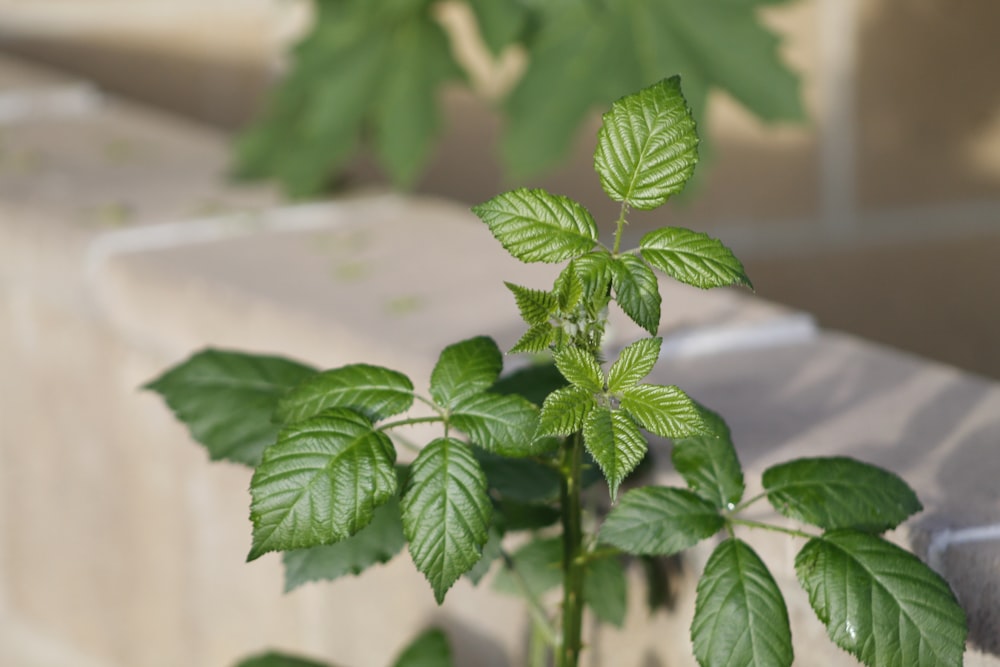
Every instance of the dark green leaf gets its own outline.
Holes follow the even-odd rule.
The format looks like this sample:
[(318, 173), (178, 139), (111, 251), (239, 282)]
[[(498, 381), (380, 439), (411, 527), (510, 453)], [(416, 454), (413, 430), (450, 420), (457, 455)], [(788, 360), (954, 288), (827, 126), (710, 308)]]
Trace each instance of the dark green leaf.
[(879, 532), (895, 527), (922, 507), (913, 490), (898, 476), (881, 468), (845, 457), (825, 457), (800, 459), (774, 466), (764, 472), (762, 480), (769, 502), (783, 515), (827, 529), (848, 528)]
[(334, 667), (328, 663), (310, 660), (294, 656), (288, 654), (271, 651), (265, 653), (245, 658), (235, 665), (235, 667)]
[(530, 595), (537, 597), (562, 584), (562, 540), (559, 536), (548, 538), (537, 538), (520, 547), (512, 556), (511, 560), (517, 574), (513, 574), (508, 567), (498, 571), (493, 583), (494, 588), (500, 592), (519, 596), (524, 594), (523, 588), (527, 588)]
[(603, 117), (595, 157), (595, 166), (605, 191), (612, 199), (642, 210), (649, 210), (661, 205), (671, 196), (681, 191), (692, 174), (698, 159), (697, 147), (698, 141), (694, 119), (681, 92), (680, 77), (674, 76), (618, 100)]
[(464, 574), (474, 585), (478, 585), (481, 581), (488, 573), (493, 563), (502, 556), (502, 545), (503, 533), (497, 528), (495, 518), (494, 525), (490, 527), (487, 541), (483, 548), (483, 554), (479, 561), (469, 570)]
[(556, 310), (558, 306), (557, 300), (551, 293), (540, 290), (524, 287), (508, 282), (504, 283), (512, 293), (522, 318), (528, 324), (534, 326), (548, 323), (551, 316)]
[(405, 543), (397, 498), (391, 498), (388, 502), (376, 508), (370, 523), (352, 536), (333, 544), (285, 552), (283, 558), (285, 569), (285, 591), (288, 592), (308, 582), (322, 580), (333, 580), (348, 574), (357, 575), (372, 565), (387, 562), (403, 549)]
[(615, 556), (588, 561), (585, 574), (583, 597), (586, 603), (600, 620), (620, 628), (624, 623), (627, 606), (627, 583), (624, 569), (620, 560)]
[(744, 491), (744, 483), (742, 469), (735, 450), (728, 427), (719, 415), (702, 407), (702, 415), (711, 432), (706, 435), (675, 439), (672, 454), (673, 465), (693, 491), (721, 509), (732, 509), (742, 498)]
[(625, 390), (622, 395), (621, 408), (630, 414), (643, 428), (661, 437), (682, 438), (709, 432), (698, 406), (681, 390), (675, 386), (665, 386), (643, 384)]
[(505, 531), (509, 532), (527, 530), (535, 530), (547, 527), (559, 521), (561, 515), (558, 509), (552, 505), (536, 503), (525, 503), (509, 500), (500, 500), (497, 505), (497, 509), (500, 515), (499, 521)]
[(315, 374), (315, 369), (283, 358), (248, 354), (221, 350), (207, 349), (196, 354), (143, 387), (160, 394), (179, 420), (187, 426), (193, 439), (205, 446), (212, 460), (224, 459), (253, 466), (257, 464), (264, 449), (276, 440), (279, 428), (272, 423), (271, 416), (280, 398), (291, 388)]
[(621, 392), (637, 385), (639, 381), (648, 375), (652, 370), (659, 358), (662, 339), (658, 337), (638, 340), (624, 348), (618, 358), (610, 368), (608, 376), (608, 392)]
[(725, 245), (705, 234), (678, 227), (667, 227), (647, 233), (640, 241), (640, 250), (643, 258), (652, 265), (680, 282), (704, 289), (736, 285), (742, 285), (752, 289), (752, 285), (741, 263)]
[(962, 665), (966, 634), (965, 616), (945, 581), (910, 553), (873, 535), (852, 531), (835, 531), (809, 541), (796, 558), (795, 567), (799, 581), (808, 594), (811, 606), (825, 626), (832, 641), (870, 667), (956, 667)]
[(566, 197), (551, 194), (541, 189), (530, 190), (521, 188), (498, 196), (473, 208), (473, 212), (488, 225), (492, 233), (509, 253), (523, 262), (544, 262), (553, 263), (567, 260), (587, 252), (593, 248), (597, 239), (597, 228), (592, 216), (583, 206)]
[(401, 506), (404, 531), (414, 563), (430, 582), (438, 603), (442, 603), (448, 589), (481, 559), (483, 547), (487, 540), (492, 508), (488, 495), (485, 475), (466, 444), (450, 438), (442, 438), (434, 441), (422, 450), (413, 463), (402, 495)]
[(502, 498), (526, 503), (550, 500), (559, 494), (560, 476), (555, 469), (531, 459), (522, 458), (516, 459), (488, 453), (477, 448), (474, 453), (487, 477), (489, 487), (499, 493)]
[(448, 641), (443, 632), (437, 629), (431, 629), (422, 634), (408, 646), (404, 650), (397, 660), (393, 663), (393, 667), (453, 667), (451, 651)]
[(450, 345), (443, 350), (431, 374), (430, 393), (438, 404), (447, 408), (452, 408), (463, 400), (487, 390), (493, 385), (499, 376), (503, 363), (502, 354), (494, 341), (487, 337), (478, 337)]
[(595, 407), (589, 412), (584, 425), (583, 434), (586, 447), (600, 467), (608, 483), (612, 500), (616, 497), (619, 485), (634, 469), (646, 454), (647, 444), (638, 427), (629, 416), (620, 411), (614, 411), (605, 407)]
[(633, 321), (651, 334), (655, 334), (659, 328), (661, 299), (655, 275), (646, 263), (633, 255), (624, 255), (615, 259), (613, 274), (613, 286), (618, 304)]
[(734, 667), (791, 667), (793, 656), (789, 619), (783, 596), (766, 566), (749, 546), (737, 539), (727, 539), (716, 548), (709, 559), (697, 587), (696, 608), (691, 630), (694, 653), (700, 665), (707, 667), (719, 666)]
[(692, 546), (701, 540), (710, 537), (723, 528), (724, 521), (714, 506), (687, 489), (648, 486), (626, 492), (608, 516), (600, 530), (600, 540), (633, 555), (667, 555), (679, 552)]
[(530, 327), (525, 333), (514, 345), (510, 350), (511, 353), (539, 353), (547, 350), (552, 343), (555, 337), (556, 331), (553, 326), (547, 323), (543, 323)]
[(393, 467), (395, 452), (387, 436), (374, 430), (370, 421), (358, 413), (344, 409), (332, 409), (326, 413), (286, 428), (280, 434), (277, 443), (266, 449), (251, 482), (251, 519), (253, 523), (253, 544), (247, 560), (253, 560), (270, 551), (299, 549), (337, 542), (357, 533), (371, 521), (374, 509), (389, 500), (397, 491), (397, 477)]
[(595, 404), (595, 398), (593, 393), (587, 389), (575, 386), (570, 386), (552, 392), (544, 401), (539, 419), (538, 430), (538, 435), (543, 436), (569, 435), (582, 429), (587, 415), (590, 410)]
[(376, 420), (404, 412), (411, 407), (414, 399), (412, 382), (402, 373), (381, 367), (364, 364), (353, 364), (322, 372), (311, 377), (297, 386), (280, 401), (274, 414), (275, 420), (285, 424), (295, 423), (317, 415), (329, 408), (347, 408), (361, 412)]
[(597, 361), (592, 354), (576, 347), (566, 347), (555, 352), (553, 356), (555, 364), (564, 377), (573, 385), (594, 393), (604, 391), (604, 375)]
[(535, 437), (538, 424), (539, 409), (523, 397), (513, 394), (503, 395), (486, 392), (463, 399), (454, 406), (450, 419), (451, 425), (468, 435), (471, 442), (491, 452), (509, 456), (528, 456), (542, 453), (551, 447), (552, 443)]
[(503, 376), (494, 385), (490, 391), (499, 394), (518, 394), (536, 405), (541, 406), (547, 396), (555, 390), (566, 386), (566, 381), (553, 363), (545, 362), (530, 365)]

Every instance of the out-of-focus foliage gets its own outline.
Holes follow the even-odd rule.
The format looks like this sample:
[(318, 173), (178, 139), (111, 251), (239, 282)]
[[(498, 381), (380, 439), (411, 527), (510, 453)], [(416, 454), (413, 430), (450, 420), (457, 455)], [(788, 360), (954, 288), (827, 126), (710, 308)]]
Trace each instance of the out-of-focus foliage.
[[(723, 90), (766, 121), (799, 120), (802, 115), (797, 77), (780, 59), (778, 37), (759, 20), (758, 8), (789, 0), (463, 0), (475, 15), (483, 41), (495, 55), (516, 44), (528, 52), (528, 66), (518, 83), (498, 106), (505, 120), (500, 152), (507, 174), (523, 178), (554, 167), (565, 155), (580, 124), (593, 112), (628, 92), (672, 74), (682, 74), (687, 98), (697, 120), (704, 116), (708, 93), (713, 89)], [(264, 114), (238, 141), (235, 172), (242, 177), (277, 179), (290, 196), (311, 196), (331, 187), (361, 146), (369, 147), (396, 187), (412, 187), (431, 153), (441, 127), (440, 90), (447, 85), (467, 85), (465, 74), (453, 55), (448, 36), (435, 17), (441, 0), (313, 0), (316, 17), (310, 32), (293, 48), (291, 71), (273, 93)]]

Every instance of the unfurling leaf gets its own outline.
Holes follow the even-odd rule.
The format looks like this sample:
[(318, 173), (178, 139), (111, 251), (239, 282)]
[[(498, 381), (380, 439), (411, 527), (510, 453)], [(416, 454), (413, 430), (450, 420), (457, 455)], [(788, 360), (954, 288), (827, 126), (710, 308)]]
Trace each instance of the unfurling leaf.
[(633, 417), (643, 428), (661, 437), (674, 438), (681, 438), (708, 433), (708, 428), (697, 405), (679, 387), (642, 384), (625, 390), (622, 394), (621, 407)]
[(702, 415), (710, 430), (709, 434), (675, 439), (673, 443), (672, 460), (675, 468), (695, 493), (716, 505), (720, 509), (732, 509), (742, 498), (744, 491), (743, 473), (728, 427), (719, 415), (702, 407)]
[(635, 386), (651, 372), (659, 358), (662, 339), (657, 337), (638, 340), (624, 348), (618, 358), (610, 368), (608, 376), (608, 392), (621, 392)]
[(705, 234), (678, 227), (668, 227), (649, 232), (640, 240), (640, 250), (642, 257), (654, 267), (683, 283), (704, 289), (736, 285), (740, 285), (753, 289), (741, 263), (725, 245)]
[(789, 619), (783, 596), (768, 569), (752, 549), (739, 539), (731, 538), (721, 543), (710, 556), (697, 587), (695, 616), (690, 627), (695, 656), (702, 667), (791, 667), (793, 656)]
[(179, 420), (187, 426), (193, 438), (207, 449), (212, 460), (224, 459), (253, 466), (258, 465), (263, 449), (274, 443), (280, 428), (272, 422), (272, 415), (282, 396), (293, 387), (315, 375), (316, 370), (288, 359), (221, 350), (209, 349), (197, 353), (143, 387), (160, 394)]
[(270, 551), (298, 549), (333, 543), (355, 534), (371, 521), (374, 509), (388, 501), (397, 491), (397, 476), (393, 466), (396, 452), (386, 434), (374, 430), (370, 421), (359, 413), (344, 409), (332, 409), (318, 416), (291, 426), (282, 431), (277, 442), (266, 450), (251, 482), (251, 519), (253, 523), (253, 544), (247, 560), (253, 560)]
[(345, 408), (362, 412), (375, 421), (409, 410), (414, 400), (412, 382), (402, 373), (381, 367), (365, 364), (353, 364), (318, 373), (297, 386), (280, 401), (275, 412), (275, 419), (284, 424), (290, 424), (310, 418), (330, 408)]
[(485, 392), (468, 397), (454, 405), (450, 418), (451, 425), (468, 435), (471, 442), (490, 452), (514, 457), (540, 454), (549, 449), (552, 443), (544, 439), (536, 438), (539, 411), (537, 407), (521, 396), (513, 394), (504, 395)]
[(494, 341), (487, 337), (477, 337), (450, 345), (443, 350), (432, 372), (430, 383), (430, 392), (436, 402), (443, 407), (452, 408), (463, 400), (487, 390), (496, 382), (503, 365), (502, 354)]
[(634, 469), (645, 455), (647, 448), (646, 440), (630, 417), (622, 412), (604, 407), (594, 407), (587, 416), (583, 430), (585, 446), (599, 466), (608, 482), (611, 498), (616, 498), (619, 485)]
[(626, 492), (607, 517), (599, 533), (600, 540), (633, 555), (668, 555), (677, 553), (718, 532), (724, 525), (724, 520), (713, 505), (686, 489), (648, 486)]
[(498, 196), (473, 208), (473, 212), (488, 225), (494, 236), (512, 256), (524, 262), (542, 262), (553, 263), (567, 260), (587, 252), (593, 248), (597, 239), (597, 227), (591, 215), (583, 206), (568, 198), (551, 194), (543, 190), (531, 190), (522, 188)]
[(487, 540), (492, 508), (487, 492), (486, 477), (468, 446), (453, 438), (439, 438), (422, 450), (411, 466), (401, 501), (402, 521), (413, 562), (429, 581), (438, 603), (442, 603), (449, 588), (481, 559), (483, 547)]
[(629, 318), (648, 332), (655, 335), (659, 327), (661, 299), (655, 275), (646, 263), (633, 255), (623, 255), (615, 260), (613, 267), (613, 286), (618, 304)]
[(957, 667), (962, 664), (966, 635), (965, 615), (945, 581), (912, 554), (874, 535), (843, 529), (810, 540), (796, 557), (795, 568), (799, 581), (808, 594), (811, 606), (825, 626), (832, 641), (870, 667)]
[(504, 283), (513, 294), (522, 319), (531, 326), (536, 326), (549, 323), (549, 319), (559, 306), (553, 294), (541, 290), (524, 287), (508, 282)]
[(604, 114), (595, 155), (595, 166), (605, 191), (612, 199), (643, 210), (659, 207), (671, 196), (681, 191), (693, 172), (698, 159), (698, 137), (693, 116), (681, 92), (680, 77), (674, 76), (616, 101), (608, 112)]

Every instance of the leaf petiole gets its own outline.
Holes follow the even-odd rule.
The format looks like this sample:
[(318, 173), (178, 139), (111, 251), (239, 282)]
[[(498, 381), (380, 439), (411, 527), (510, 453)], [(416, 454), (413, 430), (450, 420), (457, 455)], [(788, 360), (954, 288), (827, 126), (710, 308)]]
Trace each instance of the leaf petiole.
[(751, 520), (728, 517), (727, 524), (740, 525), (750, 528), (762, 529), (785, 534), (806, 539), (814, 539), (817, 535), (795, 529), (786, 528), (781, 526)]

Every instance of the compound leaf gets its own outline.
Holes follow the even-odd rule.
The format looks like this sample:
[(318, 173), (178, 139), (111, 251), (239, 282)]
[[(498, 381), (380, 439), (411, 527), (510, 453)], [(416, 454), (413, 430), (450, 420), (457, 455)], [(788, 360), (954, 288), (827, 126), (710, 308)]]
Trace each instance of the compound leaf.
[(566, 347), (554, 352), (553, 359), (556, 366), (562, 374), (571, 384), (596, 393), (604, 390), (604, 375), (597, 361), (591, 353), (576, 347)]
[(728, 427), (719, 415), (702, 407), (702, 415), (710, 430), (708, 434), (675, 439), (673, 443), (672, 460), (675, 468), (693, 491), (719, 508), (731, 508), (741, 501), (745, 489), (742, 469)]
[(923, 508), (913, 490), (898, 476), (881, 468), (845, 457), (822, 457), (796, 460), (774, 466), (764, 472), (762, 480), (768, 499), (777, 511), (784, 515), (825, 529), (850, 528), (867, 531), (881, 532), (894, 527)]
[(187, 426), (193, 439), (205, 446), (212, 460), (224, 459), (253, 466), (258, 464), (263, 450), (277, 439), (279, 427), (272, 423), (271, 416), (281, 397), (293, 387), (315, 375), (315, 369), (284, 358), (213, 349), (205, 349), (170, 369), (143, 387), (160, 394), (179, 420)]
[(612, 199), (642, 210), (649, 210), (661, 205), (671, 196), (681, 191), (692, 174), (698, 159), (698, 137), (693, 116), (681, 92), (680, 77), (673, 76), (616, 101), (604, 115), (595, 156), (595, 167), (604, 190)]
[(463, 399), (453, 406), (450, 418), (451, 425), (468, 435), (471, 442), (490, 452), (510, 456), (523, 456), (539, 454), (549, 448), (550, 442), (535, 437), (538, 424), (539, 409), (528, 400), (516, 394), (503, 395), (485, 392)]
[(712, 504), (690, 491), (677, 488), (649, 486), (626, 492), (610, 513), (601, 528), (599, 535), (601, 541), (634, 555), (669, 555), (677, 553), (716, 533), (724, 527), (724, 520)]
[(657, 337), (638, 340), (624, 348), (618, 358), (610, 368), (608, 376), (608, 392), (621, 392), (637, 385), (639, 381), (648, 375), (652, 370), (659, 358), (662, 339)]
[(285, 591), (289, 592), (308, 582), (322, 580), (333, 580), (348, 574), (357, 575), (372, 565), (387, 562), (403, 549), (405, 544), (398, 501), (395, 497), (375, 509), (370, 523), (352, 536), (333, 544), (285, 552), (283, 556), (285, 571)]
[(793, 656), (789, 618), (783, 596), (766, 566), (749, 546), (740, 540), (732, 538), (721, 543), (711, 554), (697, 588), (695, 614), (691, 628), (694, 653), (700, 665), (736, 667), (791, 667)]
[(523, 188), (502, 194), (482, 204), (473, 207), (473, 212), (485, 222), (494, 236), (512, 256), (524, 262), (542, 262), (553, 263), (571, 259), (592, 249), (597, 241), (597, 227), (591, 215), (582, 205), (566, 197), (552, 194), (540, 189), (531, 190)]
[(440, 629), (431, 629), (424, 632), (408, 645), (394, 663), (392, 667), (453, 667), (453, 663), (450, 646), (446, 637)]
[(430, 382), (430, 392), (435, 401), (443, 407), (451, 408), (463, 400), (487, 390), (495, 383), (502, 369), (502, 353), (491, 338), (482, 336), (474, 338), (450, 345), (443, 350), (432, 372)]
[(439, 438), (425, 447), (411, 465), (401, 501), (403, 528), (414, 564), (430, 582), (438, 604), (442, 603), (448, 589), (481, 559), (483, 547), (487, 541), (492, 509), (487, 492), (486, 477), (468, 446), (453, 438)]
[(621, 408), (630, 414), (643, 428), (661, 437), (674, 438), (681, 438), (708, 433), (708, 427), (697, 405), (679, 387), (642, 384), (622, 391)]
[(543, 436), (569, 435), (582, 429), (587, 415), (595, 404), (594, 394), (585, 388), (574, 386), (569, 386), (552, 392), (544, 401), (539, 418), (538, 435)]
[(622, 412), (604, 407), (594, 407), (587, 416), (583, 429), (585, 446), (599, 466), (608, 482), (611, 498), (616, 498), (619, 485), (634, 469), (645, 455), (647, 448), (646, 440), (630, 417)]
[(656, 276), (646, 263), (633, 255), (624, 255), (615, 259), (613, 266), (612, 283), (618, 304), (630, 319), (651, 334), (655, 334), (659, 328), (661, 299)]
[(832, 641), (870, 667), (908, 667), (914, 665), (925, 667), (956, 667), (962, 664), (966, 635), (965, 615), (945, 581), (912, 554), (876, 536), (867, 533), (845, 530), (832, 532), (810, 540), (795, 558), (795, 569), (799, 581), (808, 594), (811, 606), (825, 626)]
[(645, 260), (668, 275), (683, 283), (704, 289), (736, 285), (742, 285), (752, 289), (752, 285), (741, 263), (726, 246), (706, 234), (679, 227), (666, 227), (647, 233), (640, 241), (640, 252)]
[(251, 519), (253, 523), (253, 544), (247, 560), (253, 560), (270, 551), (299, 549), (337, 542), (357, 533), (371, 521), (374, 509), (388, 501), (397, 491), (397, 477), (393, 467), (396, 452), (387, 436), (375, 430), (369, 420), (359, 413), (345, 409), (332, 410), (284, 429), (275, 444), (266, 449), (251, 481)]
[(297, 386), (279, 401), (273, 419), (285, 424), (290, 424), (310, 418), (330, 408), (345, 408), (362, 412), (374, 421), (406, 411), (411, 407), (414, 399), (412, 382), (402, 373), (381, 367), (365, 364), (354, 364), (317, 373)]

